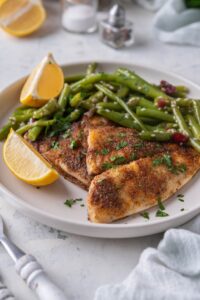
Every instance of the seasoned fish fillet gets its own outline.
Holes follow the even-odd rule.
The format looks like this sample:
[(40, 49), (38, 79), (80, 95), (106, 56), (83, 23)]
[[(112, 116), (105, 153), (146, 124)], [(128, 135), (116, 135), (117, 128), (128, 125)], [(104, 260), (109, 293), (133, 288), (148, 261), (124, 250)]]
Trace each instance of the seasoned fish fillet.
[(96, 175), (101, 173), (106, 170), (114, 166), (122, 164), (126, 164), (131, 161), (161, 153), (167, 151), (169, 147), (168, 144), (162, 143), (143, 141), (140, 138), (136, 130), (127, 128), (110, 126), (105, 126), (97, 128), (90, 128), (88, 136), (88, 151), (86, 159), (88, 174), (92, 175)]
[[(43, 155), (43, 157), (46, 159), (56, 168), (59, 173), (67, 179), (76, 184), (84, 188), (84, 189), (88, 189), (91, 181), (93, 177), (89, 175), (88, 176), (86, 164), (87, 143), (87, 139), (89, 128), (94, 128), (100, 126), (105, 126), (111, 123), (102, 117), (94, 116), (90, 118), (88, 116), (84, 116), (82, 120), (77, 122), (73, 123), (70, 129), (65, 133), (59, 136), (51, 138), (49, 137), (43, 137), (39, 140), (31, 144)], [(75, 140), (75, 146), (73, 150), (71, 143)]]
[(171, 145), (171, 154), (167, 153), (151, 157), (143, 158), (125, 165), (110, 169), (99, 175), (94, 178), (90, 186), (88, 198), (88, 208), (89, 218), (92, 222), (101, 223), (108, 223), (125, 217), (149, 208), (157, 204), (158, 200), (164, 201), (175, 193), (180, 188), (189, 181), (192, 177), (200, 168), (200, 156), (196, 151), (189, 147), (183, 147), (175, 145)]

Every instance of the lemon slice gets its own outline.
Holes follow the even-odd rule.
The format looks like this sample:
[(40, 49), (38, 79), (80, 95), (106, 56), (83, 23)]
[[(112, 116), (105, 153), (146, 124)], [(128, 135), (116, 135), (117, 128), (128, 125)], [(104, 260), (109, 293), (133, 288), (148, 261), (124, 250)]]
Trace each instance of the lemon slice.
[(32, 72), (25, 83), (21, 93), (20, 100), (22, 104), (35, 107), (39, 107), (43, 105), (52, 98), (57, 97), (60, 93), (63, 87), (64, 83), (64, 75), (62, 69), (58, 66), (53, 57), (52, 54), (48, 54), (41, 62)]
[(13, 130), (11, 130), (3, 147), (3, 157), (5, 162), (7, 166), (10, 170), (16, 177), (29, 184), (36, 186), (43, 186), (48, 185), (52, 183), (57, 180), (59, 176), (57, 172), (47, 163), (39, 153), (20, 136)]
[(0, 0), (0, 25), (3, 30), (14, 36), (22, 37), (30, 34), (37, 30), (43, 23), (46, 17), (46, 13), (44, 8), (40, 0)]

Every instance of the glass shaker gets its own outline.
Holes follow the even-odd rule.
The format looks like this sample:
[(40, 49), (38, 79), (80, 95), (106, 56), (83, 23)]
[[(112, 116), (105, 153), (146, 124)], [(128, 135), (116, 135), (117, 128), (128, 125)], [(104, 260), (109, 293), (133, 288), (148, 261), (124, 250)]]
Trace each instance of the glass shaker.
[(119, 4), (115, 4), (111, 9), (109, 12), (108, 18), (104, 20), (101, 21), (99, 25), (99, 32), (101, 40), (107, 45), (117, 49), (125, 46), (129, 46), (133, 44), (134, 42), (134, 38), (133, 23), (130, 21), (126, 19), (126, 13), (124, 7)]
[(62, 0), (62, 27), (68, 31), (76, 33), (89, 33), (94, 32), (97, 28), (97, 12), (98, 0)]

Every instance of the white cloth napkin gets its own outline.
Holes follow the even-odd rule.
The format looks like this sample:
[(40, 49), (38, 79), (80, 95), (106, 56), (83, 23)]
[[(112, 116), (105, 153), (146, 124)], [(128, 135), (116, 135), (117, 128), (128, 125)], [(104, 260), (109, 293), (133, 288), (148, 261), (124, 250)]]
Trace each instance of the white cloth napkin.
[(188, 223), (178, 229), (171, 229), (166, 232), (163, 239), (159, 244), (157, 249), (149, 248), (143, 251), (138, 264), (130, 274), (122, 283), (100, 287), (96, 292), (95, 296), (95, 300), (178, 300), (200, 300), (200, 215)]
[(145, 9), (155, 10), (159, 9), (155, 16), (153, 24), (153, 30), (157, 38), (163, 42), (179, 44), (188, 44), (193, 45), (200, 46), (200, 9), (190, 9), (186, 8), (184, 0), (136, 0), (138, 4), (142, 5)]

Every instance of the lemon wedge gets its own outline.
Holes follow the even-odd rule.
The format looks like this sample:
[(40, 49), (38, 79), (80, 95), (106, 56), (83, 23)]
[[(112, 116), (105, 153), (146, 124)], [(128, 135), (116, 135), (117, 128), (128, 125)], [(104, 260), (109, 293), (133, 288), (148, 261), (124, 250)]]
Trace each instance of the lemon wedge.
[(52, 98), (57, 97), (60, 93), (63, 87), (64, 83), (64, 75), (62, 70), (55, 61), (52, 54), (48, 54), (41, 62), (38, 66), (35, 67), (30, 75), (24, 85), (20, 96), (20, 100), (22, 104), (34, 107), (39, 107), (43, 105)]
[(57, 180), (59, 176), (57, 172), (47, 163), (39, 153), (20, 136), (13, 130), (11, 130), (3, 147), (3, 158), (7, 166), (10, 170), (16, 177), (29, 184), (36, 186), (43, 186), (48, 185), (52, 183)]
[(10, 34), (14, 36), (21, 37), (28, 35), (32, 33), (42, 26), (44, 22), (46, 17), (46, 13), (41, 1), (39, 0), (0, 0), (0, 25), (3, 30)]

